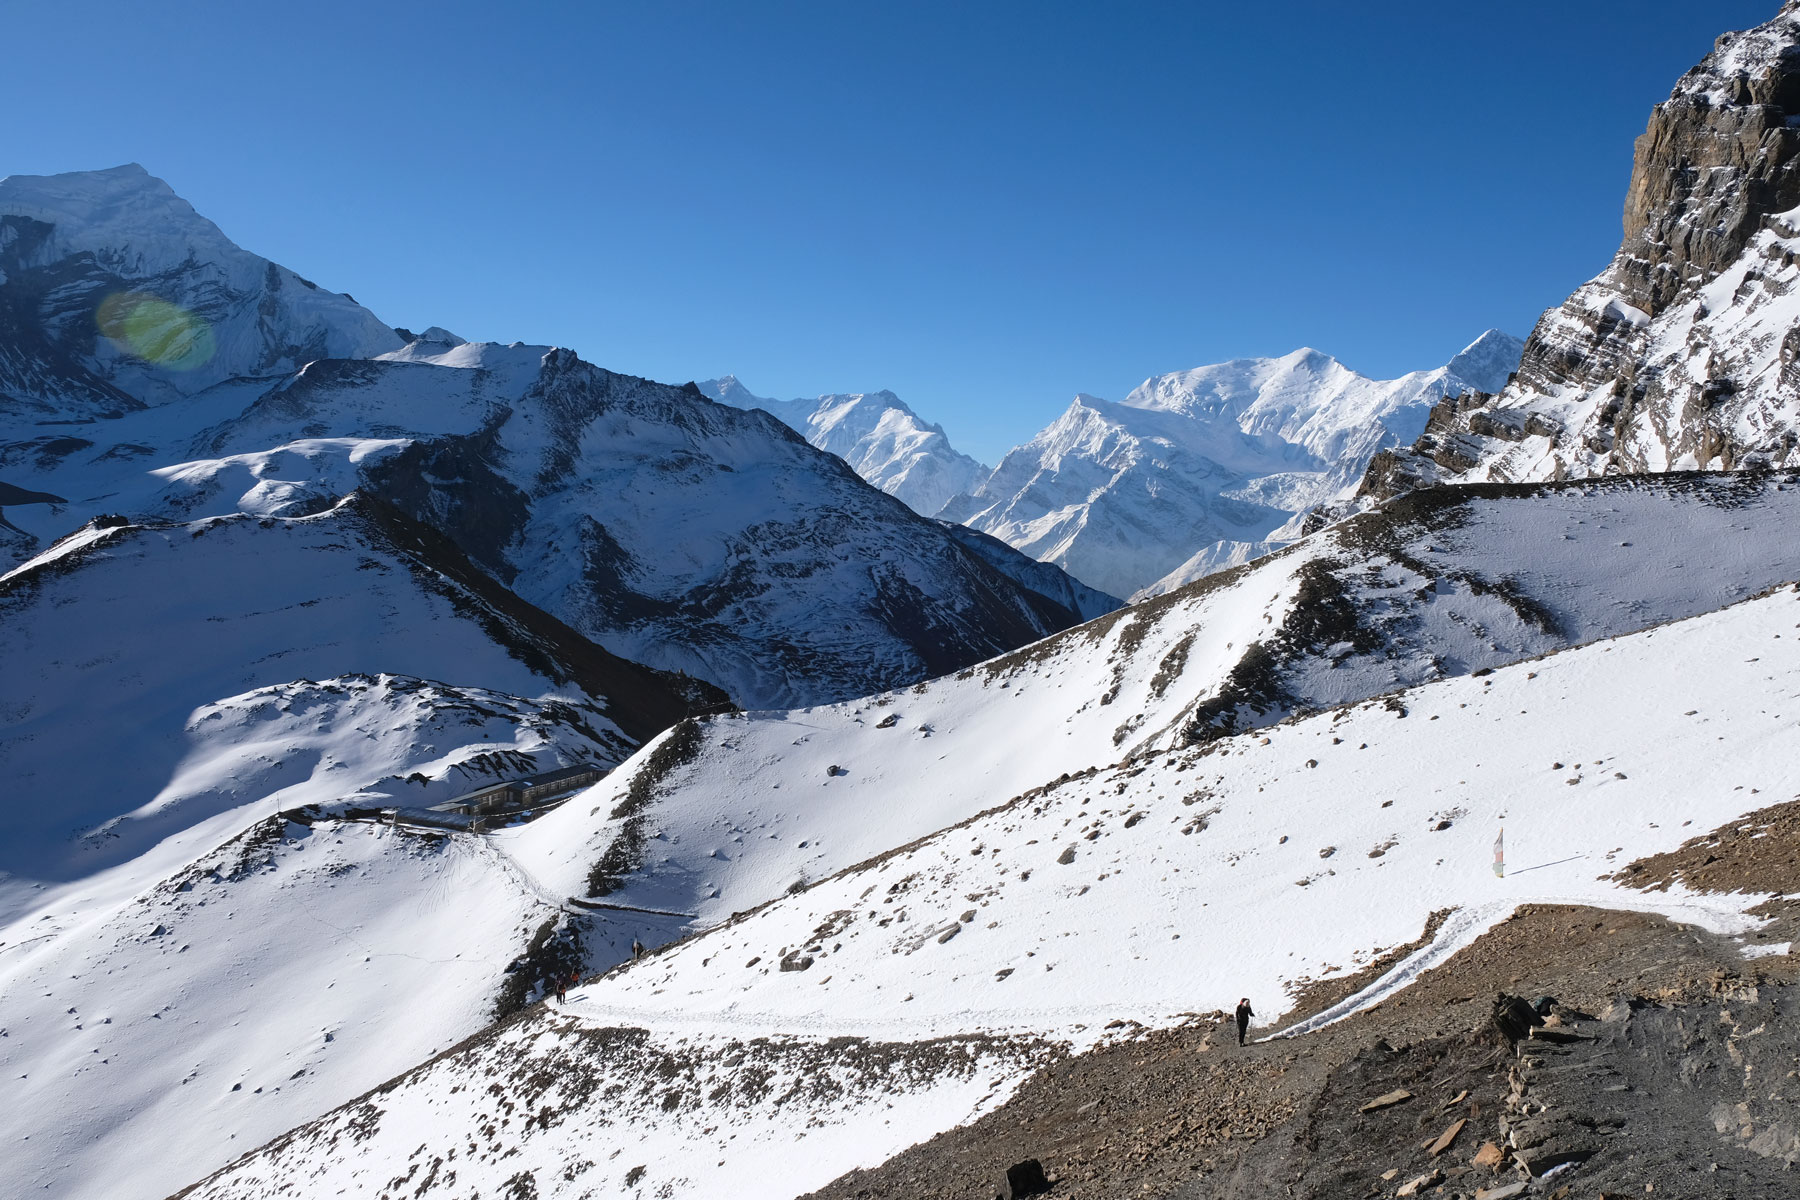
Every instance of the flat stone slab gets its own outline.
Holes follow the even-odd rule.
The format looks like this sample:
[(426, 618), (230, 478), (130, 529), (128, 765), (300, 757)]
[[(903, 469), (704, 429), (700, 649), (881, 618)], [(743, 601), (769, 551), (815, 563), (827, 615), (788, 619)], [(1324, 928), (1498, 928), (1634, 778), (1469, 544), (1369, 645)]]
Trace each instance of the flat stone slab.
[(1412, 1093), (1404, 1089), (1397, 1089), (1369, 1101), (1361, 1106), (1358, 1111), (1362, 1113), (1366, 1113), (1390, 1107), (1407, 1101), (1412, 1098)]

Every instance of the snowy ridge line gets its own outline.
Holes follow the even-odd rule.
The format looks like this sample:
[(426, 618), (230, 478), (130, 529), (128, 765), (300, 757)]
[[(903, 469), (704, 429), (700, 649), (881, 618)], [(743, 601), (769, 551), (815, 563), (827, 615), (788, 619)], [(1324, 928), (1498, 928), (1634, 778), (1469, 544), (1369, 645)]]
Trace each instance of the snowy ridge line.
[[(1448, 917), (1434, 939), (1366, 987), (1317, 1014), (1255, 1040), (1272, 1041), (1311, 1034), (1383, 1002), (1408, 988), (1427, 972), (1446, 962), (1507, 919), (1520, 907), (1527, 904), (1555, 905), (1656, 914), (1679, 924), (1697, 926), (1717, 935), (1738, 936), (1766, 923), (1742, 911), (1755, 905), (1727, 906), (1703, 903), (1699, 893), (1689, 893), (1672, 900), (1660, 899), (1661, 895), (1620, 891), (1619, 903), (1602, 907), (1590, 896), (1533, 895), (1513, 901), (1491, 903), (1459, 910)], [(1768, 898), (1768, 893), (1754, 893), (1746, 897), (1758, 903)]]
[(0, 575), (0, 585), (4, 585), (17, 578), (39, 570), (51, 564), (102, 544), (119, 534), (120, 530), (135, 526), (97, 526), (89, 524), (61, 537), (41, 552)]

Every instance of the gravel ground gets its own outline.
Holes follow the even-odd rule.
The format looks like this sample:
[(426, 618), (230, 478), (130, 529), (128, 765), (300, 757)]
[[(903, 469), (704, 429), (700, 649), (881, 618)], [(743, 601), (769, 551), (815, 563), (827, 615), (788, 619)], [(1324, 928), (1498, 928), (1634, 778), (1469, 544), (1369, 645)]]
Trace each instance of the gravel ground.
[[(1796, 1000), (1791, 957), (1744, 960), (1735, 945), (1653, 915), (1584, 908), (1529, 906), (1389, 1002), (1305, 1037), (1239, 1046), (1224, 1014), (1049, 1064), (1002, 1109), (812, 1193), (819, 1200), (995, 1196), (1006, 1166), (1035, 1157), (1052, 1179), (1051, 1197), (1083, 1200), (1137, 1196), (1201, 1200), (1261, 1196), (1332, 1197), (1415, 1195), (1466, 1197), (1524, 1182), (1523, 1194), (1574, 1197), (1669, 1195), (1790, 1196), (1800, 1183), (1786, 1168), (1800, 1150), (1792, 1129)], [(1491, 1020), (1500, 993), (1559, 998), (1555, 1014), (1565, 1040), (1508, 1042)], [(1551, 1153), (1591, 1156), (1535, 1182), (1525, 1170)], [(1403, 1088), (1412, 1098), (1365, 1114), (1359, 1109), (1372, 1098)], [(1424, 1148), (1460, 1119), (1466, 1122), (1438, 1155)], [(1491, 1141), (1492, 1166), (1470, 1162)], [(1773, 850), (1745, 836), (1759, 856)], [(1331, 997), (1304, 997), (1310, 1009)]]

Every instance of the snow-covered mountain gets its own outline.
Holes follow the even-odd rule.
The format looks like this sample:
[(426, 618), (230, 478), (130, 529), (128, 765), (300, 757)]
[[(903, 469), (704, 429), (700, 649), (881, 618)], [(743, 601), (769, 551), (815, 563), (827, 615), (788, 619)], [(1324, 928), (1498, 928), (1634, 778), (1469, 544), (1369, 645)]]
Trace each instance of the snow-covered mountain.
[[(1373, 382), (1312, 351), (1154, 378), (1119, 405), (1086, 398), (1000, 466), (971, 529), (923, 519), (779, 422), (539, 347), (472, 345), (435, 328), (402, 344), (109, 409), (81, 390), (29, 394), (86, 422), (0, 445), (7, 544), (33, 559), (0, 579), (0, 759), (10, 781), (0, 892), (1, 1190), (78, 1198), (384, 1196), (796, 1196), (1036, 1089), (1054, 1093), (1073, 1053), (1195, 1024), (1181, 1120), (1234, 1084), (1202, 1032), (1239, 995), (1255, 996), (1261, 1029), (1299, 1036), (1385, 1003), (1525, 905), (1632, 909), (1790, 954), (1795, 766), (1792, 705), (1800, 694), (1800, 469), (1673, 470), (1776, 462), (1786, 433), (1789, 257), (1800, 258), (1799, 204), (1797, 0), (1763, 31), (1726, 39), (1651, 123), (1605, 305), (1546, 317), (1511, 383), (1516, 344), (1490, 334), (1438, 372)], [(533, 822), (487, 833), (410, 831), (368, 820), (377, 807), (539, 765), (626, 757), (601, 781)], [(1672, 873), (1661, 891), (1630, 886), (1632, 864), (1731, 828), (1761, 846), (1760, 868), (1725, 889)], [(1006, 548), (1016, 540), (1167, 591), (1031, 642), (1107, 599)], [(678, 719), (720, 693), (606, 654), (577, 628), (621, 652), (769, 696), (834, 702)], [(1773, 1133), (1703, 1112), (1726, 1154), (1792, 1155), (1793, 1127), (1772, 1084)], [(1618, 401), (1607, 459), (1571, 459), (1565, 431), (1603, 393)], [(563, 1000), (530, 1005), (535, 980), (577, 964), (597, 974)], [(1451, 1114), (1420, 1086), (1406, 1153)], [(1200, 1195), (1243, 1191), (1210, 1160), (1183, 1163)], [(1168, 543), (1171, 527), (1194, 531), (1165, 569), (1118, 551)], [(1020, 1158), (1043, 1152), (1044, 1126), (1006, 1122)], [(1279, 1046), (1229, 1059), (1312, 1071)], [(1501, 481), (1404, 490), (1479, 467)], [(1334, 519), (1372, 452), (1361, 512)], [(1065, 1092), (1064, 1128), (1102, 1101)], [(1341, 1115), (1388, 1088), (1330, 1094)], [(1702, 978), (1711, 1022), (1731, 988)], [(1779, 811), (1756, 839), (1747, 814)]]
[(1800, 4), (1789, 2), (1773, 20), (1748, 32), (1727, 34), (1654, 111), (1637, 148), (1624, 214), (1624, 243), (1607, 269), (1541, 318), (1526, 346), (1517, 378), (1503, 389), (1484, 387), (1439, 405), (1417, 443), (1377, 457), (1369, 472), (1368, 493), (1375, 497), (1443, 481), (1552, 479), (1634, 472), (1800, 464), (1800, 142)]
[[(0, 876), (0, 1059), (14, 1085), (0, 1127), (9, 1145), (0, 1190), (153, 1198), (472, 1033), (519, 1003), (552, 966), (623, 958), (635, 935), (665, 941), (684, 919), (595, 907), (592, 861), (570, 879), (540, 870), (533, 828), (424, 833), (375, 823), (380, 809), (431, 806), (484, 784), (577, 763), (607, 768), (689, 713), (731, 707), (719, 678), (750, 704), (852, 694), (961, 667), (1073, 623), (1093, 594), (1008, 548), (980, 547), (907, 509), (767, 415), (714, 404), (694, 391), (611, 374), (549, 347), (471, 345), (438, 328), (408, 336), (236, 247), (140, 170), (0, 183), (6, 410), (17, 418), (0, 441), (6, 575), (0, 579), (0, 758), (10, 781)], [(583, 633), (672, 668), (664, 672), (612, 654)]]
[(489, 783), (581, 763), (608, 769), (667, 726), (724, 698), (712, 687), (619, 660), (505, 591), (439, 537), (377, 501), (354, 495), (322, 514), (290, 518), (237, 515), (158, 527), (99, 521), (0, 579), (0, 766), (8, 779), (0, 853), (0, 1058), (7, 1077), (5, 1188), (74, 1196), (160, 1196), (192, 1179), (194, 1162), (217, 1161), (336, 1105), (485, 1025), (506, 985), (505, 968), (564, 907), (505, 854), (506, 834), (417, 836), (368, 823), (382, 806), (432, 806)]
[(288, 270), (241, 249), (158, 179), (134, 164), (107, 171), (0, 178), (0, 416), (13, 422), (67, 427), (192, 395), (230, 378), (283, 376), (315, 359), (368, 356), (399, 348), (403, 339), (351, 298), (326, 291)]
[(1004, 459), (988, 478), (939, 514), (987, 533), (1112, 595), (1152, 595), (1293, 541), (1306, 511), (1353, 489), (1375, 451), (1416, 438), (1434, 401), (1470, 387), (1498, 388), (1516, 364), (1521, 343), (1500, 331), (1489, 331), (1442, 367), (1380, 382), (1360, 375), (1327, 355), (1304, 349), (1281, 358), (1239, 360), (1148, 379), (1119, 404), (1079, 395), (1056, 421)]
[[(502, 583), (618, 653), (713, 681), (745, 705), (797, 704), (864, 693), (955, 669), (1066, 627), (1088, 613), (1031, 588), (1027, 560), (1003, 567), (871, 486), (766, 414), (711, 403), (696, 391), (609, 373), (551, 347), (471, 345), (435, 327), (407, 342), (347, 298), (320, 291), (240, 249), (139, 168), (0, 183), (0, 219), (5, 220), (0, 302), (19, 348), (3, 386), (9, 405), (49, 428), (19, 427), (0, 442), (0, 547), (16, 563), (96, 515), (172, 521), (241, 512), (272, 516), (318, 511), (354, 489), (369, 491), (444, 534)], [(126, 288), (147, 315), (113, 328), (109, 298)]]
[(951, 499), (973, 488), (991, 469), (952, 448), (942, 427), (924, 422), (891, 392), (822, 395), (816, 398), (779, 401), (755, 396), (732, 375), (699, 384), (707, 396), (734, 407), (768, 411), (801, 434), (811, 445), (843, 458), (860, 476), (926, 517), (936, 515)]
[[(1346, 979), (1396, 947), (1422, 942), (1302, 1028), (1376, 1004), (1529, 902), (1645, 909), (1726, 934), (1753, 930), (1763, 895), (1631, 890), (1614, 875), (1623, 866), (1800, 788), (1778, 707), (1800, 682), (1786, 644), (1800, 612), (1792, 586), (1756, 593), (1798, 565), (1778, 543), (1797, 520), (1792, 477), (1754, 482), (1685, 475), (1661, 482), (1476, 490), (1357, 517), (1254, 567), (1216, 577), (927, 688), (806, 712), (725, 716), (656, 770), (656, 799), (574, 847), (654, 754), (643, 754), (597, 789), (592, 814), (559, 811), (567, 874), (635, 820), (646, 837), (638, 871), (613, 896), (648, 907), (695, 901), (702, 930), (245, 1157), (189, 1195), (243, 1198), (367, 1189), (404, 1176), (420, 1196), (508, 1187), (538, 1195), (702, 1195), (725, 1183), (750, 1196), (792, 1197), (1001, 1104), (1058, 1053), (1185, 1022), (1248, 992), (1277, 1029), (1286, 1000), (1312, 981)], [(1194, 717), (1277, 677), (1321, 712), (1232, 735)], [(1513, 868), (1503, 878), (1488, 869), (1501, 828)], [(1113, 712), (1145, 733), (1109, 737)]]

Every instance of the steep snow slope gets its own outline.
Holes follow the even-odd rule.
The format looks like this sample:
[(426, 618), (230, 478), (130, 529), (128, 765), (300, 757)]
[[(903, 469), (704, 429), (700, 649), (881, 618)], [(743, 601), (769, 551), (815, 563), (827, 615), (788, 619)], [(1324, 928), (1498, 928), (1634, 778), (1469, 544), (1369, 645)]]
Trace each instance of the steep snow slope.
[(891, 392), (823, 395), (816, 398), (776, 401), (752, 395), (733, 375), (699, 384), (705, 395), (734, 407), (767, 411), (800, 433), (812, 445), (842, 458), (863, 478), (926, 517), (934, 515), (951, 499), (973, 488), (991, 469), (952, 448), (942, 427), (924, 422)]
[(528, 836), (542, 840), (538, 871), (574, 895), (595, 877), (594, 864), (612, 858), (609, 901), (692, 915), (701, 928), (1070, 774), (1153, 752), (1174, 753), (1282, 719), (1704, 613), (1800, 576), (1800, 546), (1785, 532), (1800, 528), (1800, 475), (1765, 479), (1696, 476), (1558, 486), (1488, 487), (1424, 494), (1347, 521), (1253, 567), (1222, 574), (951, 677), (850, 703), (714, 719), (676, 755), (637, 756), (581, 804), (544, 818)]
[(1444, 367), (1387, 381), (1370, 380), (1318, 351), (1302, 350), (1278, 359), (1240, 360), (1149, 379), (1119, 405), (1080, 395), (1055, 423), (1006, 457), (989, 478), (942, 513), (1065, 569), (1086, 583), (1116, 595), (1158, 594), (1233, 561), (1242, 561), (1299, 537), (1295, 517), (1355, 486), (1374, 451), (1416, 438), (1430, 405), (1444, 394), (1482, 383), (1499, 387), (1516, 360), (1517, 340), (1490, 330)]
[[(488, 841), (471, 835), (421, 837), (364, 823), (295, 824), (273, 817), (221, 845), (209, 845), (199, 829), (175, 836), (162, 850), (188, 860), (163, 878), (144, 879), (120, 869), (34, 895), (31, 909), (0, 930), (0, 982), (6, 1035), (0, 1043), (10, 1102), (0, 1112), (0, 1132), (10, 1148), (0, 1166), (0, 1185), (11, 1195), (155, 1200), (239, 1152), (333, 1107), (482, 1027), (489, 1020), (504, 964), (523, 949), (537, 924), (558, 914)], [(470, 754), (513, 746), (481, 736), (514, 737), (503, 721), (487, 720), (451, 735), (440, 748)], [(441, 735), (442, 729), (396, 725), (390, 738)], [(361, 734), (345, 728), (333, 748), (352, 748)], [(518, 750), (543, 750), (519, 735)]]
[[(417, 838), (323, 817), (388, 804), (431, 805), (489, 782), (579, 761), (609, 766), (716, 691), (616, 659), (500, 589), (435, 536), (373, 502), (354, 497), (326, 513), (294, 520), (233, 517), (163, 527), (93, 526), (0, 580), (0, 765), (11, 782), (0, 805), (0, 1061), (12, 1100), (0, 1114), (0, 1191), (103, 1197), (164, 1195), (210, 1163), (333, 1106), (487, 1022), (505, 967), (559, 904), (483, 838)], [(311, 811), (311, 831), (275, 814)]]
[[(1800, 621), (1800, 597), (1786, 588), (1725, 610), (1476, 677), (1453, 678), (1267, 730), (1078, 774), (862, 864), (583, 987), (561, 1005), (406, 1074), (392, 1086), (253, 1153), (187, 1195), (245, 1198), (370, 1190), (398, 1177), (418, 1197), (510, 1188), (544, 1197), (600, 1194), (796, 1196), (851, 1166), (878, 1163), (902, 1141), (967, 1120), (1003, 1100), (1036, 1065), (1017, 1035), (1092, 1046), (1117, 1022), (1171, 1025), (1247, 993), (1266, 1015), (1307, 980), (1340, 976), (1417, 937), (1433, 912), (1451, 913), (1431, 942), (1336, 1011), (1372, 1003), (1527, 902), (1646, 908), (1729, 934), (1755, 927), (1745, 912), (1763, 896), (1637, 892), (1606, 877), (1636, 857), (1673, 848), (1688, 836), (1800, 789), (1800, 771), (1787, 751), (1800, 698), (1800, 661), (1782, 650)], [(979, 1065), (953, 1053), (940, 1071), (917, 1065), (944, 1038), (985, 1048)], [(884, 1079), (870, 1064), (907, 1064), (915, 1077), (878, 1109)], [(1509, 873), (1488, 870), (1504, 827)], [(912, 744), (889, 753), (897, 769), (911, 767)]]
[[(672, 680), (606, 655), (551, 622), (534, 627), (526, 606), (453, 577), (454, 559), (416, 554), (403, 525), (355, 498), (320, 516), (281, 521), (238, 517), (163, 527), (94, 527), (0, 579), (0, 642), (8, 668), (0, 682), (0, 703), (9, 718), (0, 742), (0, 764), (14, 784), (4, 805), (10, 835), (0, 850), (0, 868), (17, 878), (68, 881), (141, 855), (170, 834), (226, 814), (241, 828), (240, 805), (259, 802), (263, 811), (378, 793), (421, 796), (462, 788), (469, 775), (417, 748), (398, 759), (439, 782), (423, 789), (383, 777), (395, 764), (382, 752), (308, 755), (299, 745), (255, 772), (209, 759), (237, 740), (239, 727), (272, 720), (271, 707), (301, 711), (297, 727), (351, 717), (362, 688), (331, 698), (306, 681), (381, 673), (564, 705), (567, 716), (542, 723), (580, 731), (565, 753), (615, 762), (689, 708)], [(372, 741), (397, 736), (415, 721), (369, 712), (362, 720)], [(263, 690), (298, 681), (302, 694), (277, 700)], [(693, 703), (712, 700), (691, 684)]]
[(232, 377), (283, 375), (318, 357), (363, 357), (400, 347), (401, 337), (348, 297), (325, 291), (286, 269), (240, 249), (161, 181), (134, 164), (109, 170), (0, 179), (0, 413), (18, 421), (84, 422), (187, 396)]
[(1366, 486), (1374, 497), (1440, 481), (1549, 479), (1635, 472), (1800, 464), (1800, 298), (1800, 85), (1800, 4), (1788, 3), (1777, 17), (1747, 34), (1727, 34), (1656, 109), (1639, 141), (1625, 208), (1624, 243), (1607, 269), (1541, 318), (1526, 346), (1517, 378), (1503, 390), (1486, 387), (1438, 406), (1417, 443), (1376, 457)]

